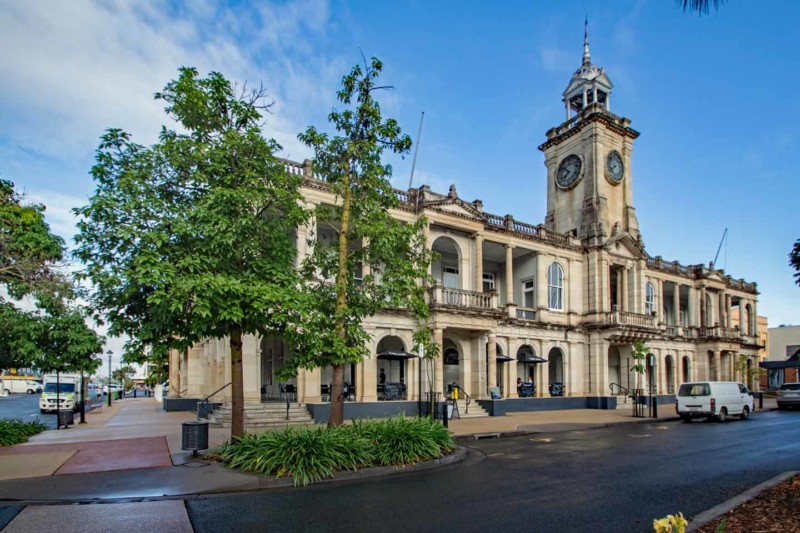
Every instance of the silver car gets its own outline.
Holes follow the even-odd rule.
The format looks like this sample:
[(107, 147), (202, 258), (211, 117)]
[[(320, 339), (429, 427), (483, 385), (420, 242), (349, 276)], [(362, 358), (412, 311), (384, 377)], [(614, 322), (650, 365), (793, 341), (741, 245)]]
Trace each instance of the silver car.
[(779, 409), (784, 409), (788, 407), (800, 407), (800, 383), (785, 383), (778, 389), (777, 404)]

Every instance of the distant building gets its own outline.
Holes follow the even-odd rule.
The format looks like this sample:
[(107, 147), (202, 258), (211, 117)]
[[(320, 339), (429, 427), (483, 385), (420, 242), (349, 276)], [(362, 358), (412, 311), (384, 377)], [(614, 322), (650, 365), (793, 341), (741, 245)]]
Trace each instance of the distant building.
[(800, 382), (800, 345), (800, 326), (788, 325), (768, 328), (769, 342), (768, 362), (761, 365), (768, 369), (768, 380), (770, 389), (778, 388), (782, 384), (786, 382)]

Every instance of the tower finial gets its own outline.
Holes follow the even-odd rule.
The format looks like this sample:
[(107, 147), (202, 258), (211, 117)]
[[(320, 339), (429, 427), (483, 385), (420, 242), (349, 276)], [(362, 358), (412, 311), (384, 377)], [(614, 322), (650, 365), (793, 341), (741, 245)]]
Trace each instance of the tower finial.
[(591, 64), (589, 47), (588, 30), (588, 14), (585, 19), (585, 31), (584, 40), (583, 61), (583, 65), (587, 65)]

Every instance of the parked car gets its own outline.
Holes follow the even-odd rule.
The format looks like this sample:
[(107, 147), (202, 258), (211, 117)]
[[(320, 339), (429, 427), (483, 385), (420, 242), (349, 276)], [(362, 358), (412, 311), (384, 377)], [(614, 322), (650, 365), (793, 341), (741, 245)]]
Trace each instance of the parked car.
[(779, 409), (782, 410), (788, 407), (800, 407), (800, 383), (785, 383), (778, 389), (777, 404)]
[(753, 398), (746, 386), (737, 382), (707, 381), (705, 382), (694, 382), (681, 384), (675, 402), (677, 414), (685, 421), (689, 422), (694, 418), (704, 417), (709, 419), (715, 418), (721, 422), (725, 422), (729, 416), (737, 415), (745, 421), (753, 410)]

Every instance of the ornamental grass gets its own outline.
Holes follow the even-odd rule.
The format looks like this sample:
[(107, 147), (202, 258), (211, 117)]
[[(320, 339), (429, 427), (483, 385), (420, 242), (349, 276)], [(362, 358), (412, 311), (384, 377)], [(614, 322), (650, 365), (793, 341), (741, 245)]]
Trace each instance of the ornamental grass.
[(447, 429), (428, 418), (409, 418), (401, 416), (390, 419), (359, 421), (352, 424), (333, 428), (320, 427), (310, 428), (288, 428), (282, 431), (257, 434), (247, 434), (232, 442), (226, 442), (212, 453), (212, 457), (218, 459), (228, 467), (250, 472), (278, 477), (292, 477), (295, 485), (306, 485), (332, 477), (338, 471), (351, 471), (370, 466), (403, 466), (437, 458), (455, 449), (455, 444)]
[(29, 422), (25, 422), (18, 419), (2, 419), (0, 422), (0, 446), (9, 446), (26, 442), (28, 438), (45, 430), (46, 428), (40, 421), (36, 420)]

